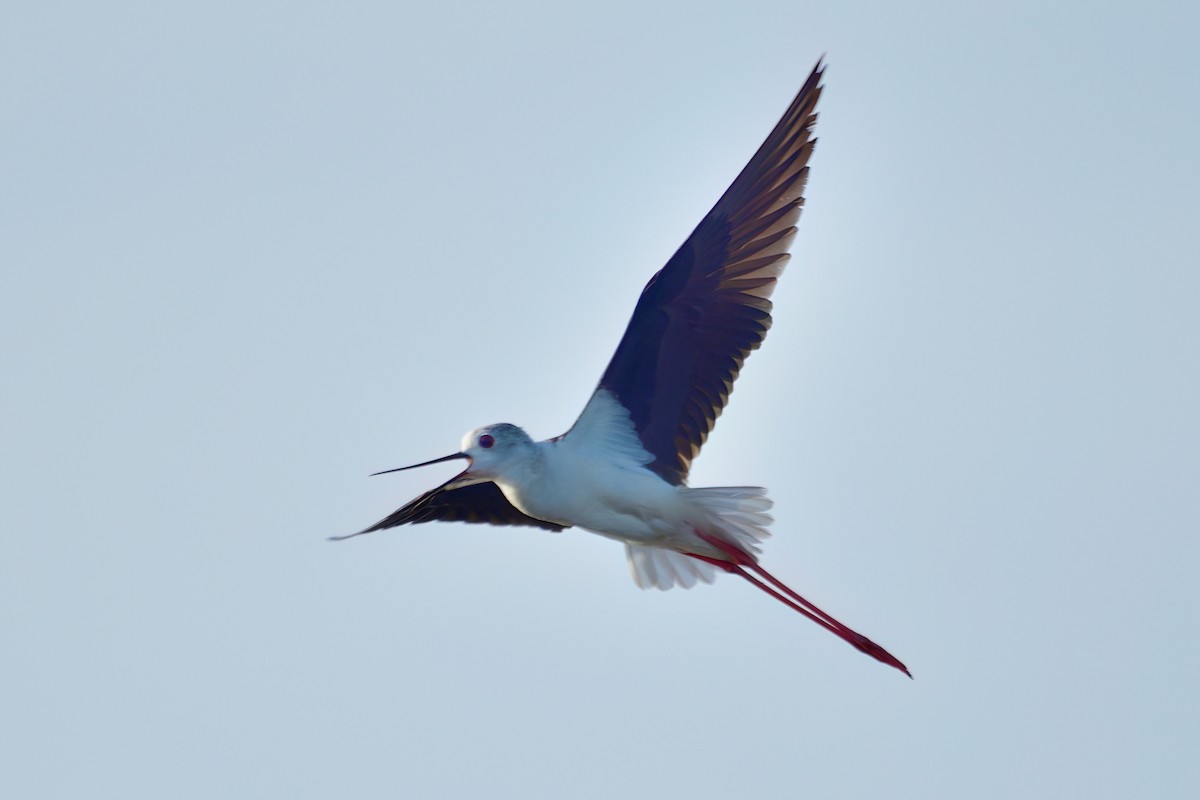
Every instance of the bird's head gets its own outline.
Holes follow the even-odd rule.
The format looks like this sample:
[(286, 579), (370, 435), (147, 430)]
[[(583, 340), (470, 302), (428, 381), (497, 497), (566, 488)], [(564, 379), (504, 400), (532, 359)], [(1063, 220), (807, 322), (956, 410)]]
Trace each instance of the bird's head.
[(463, 438), (460, 452), (412, 465), (380, 472), (375, 475), (411, 469), (457, 459), (468, 459), (469, 465), (455, 482), (456, 486), (493, 480), (520, 468), (535, 451), (533, 439), (522, 429), (509, 423), (498, 423), (470, 431)]
[(462, 453), (472, 462), (466, 474), (481, 479), (491, 479), (503, 476), (506, 471), (517, 467), (524, 462), (526, 457), (534, 451), (534, 443), (531, 437), (520, 427), (507, 423), (498, 423), (474, 430), (466, 434), (462, 441)]

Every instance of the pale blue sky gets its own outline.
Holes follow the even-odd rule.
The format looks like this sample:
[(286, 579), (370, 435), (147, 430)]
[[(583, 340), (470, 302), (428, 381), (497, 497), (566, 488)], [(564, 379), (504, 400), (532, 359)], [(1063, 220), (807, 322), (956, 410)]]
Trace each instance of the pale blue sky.
[[(725, 3), (486, 4), (108, 3), (13, 4), (0, 14), (0, 419), (4, 552), (0, 560), (0, 796), (16, 798), (737, 797), (1194, 797), (1200, 789), (1196, 624), (1200, 465), (1199, 313), (1200, 61), (1195, 4)], [(729, 408), (691, 473), (693, 485), (765, 484), (778, 504), (764, 565), (836, 616), (886, 646), (913, 669), (912, 682), (737, 581), (664, 594), (636, 590), (616, 544), (584, 533), (429, 524), (331, 545), (452, 474), (454, 465), (369, 479), (367, 473), (445, 454), (474, 426), (508, 420), (543, 438), (566, 430), (592, 390), (643, 287), (752, 154), (822, 52), (829, 62), (806, 210), (766, 346), (749, 360)]]

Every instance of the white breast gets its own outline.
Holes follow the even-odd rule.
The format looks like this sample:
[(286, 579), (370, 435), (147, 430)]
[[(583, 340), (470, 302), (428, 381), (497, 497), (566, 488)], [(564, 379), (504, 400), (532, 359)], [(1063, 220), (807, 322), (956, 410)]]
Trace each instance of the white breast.
[(538, 443), (539, 448), (544, 448), (540, 468), (515, 480), (497, 480), (508, 499), (519, 509), (528, 515), (565, 525), (575, 526), (623, 541), (638, 543), (653, 543), (667, 540), (684, 525), (686, 507), (677, 488), (639, 464), (614, 462), (566, 446), (560, 441)]

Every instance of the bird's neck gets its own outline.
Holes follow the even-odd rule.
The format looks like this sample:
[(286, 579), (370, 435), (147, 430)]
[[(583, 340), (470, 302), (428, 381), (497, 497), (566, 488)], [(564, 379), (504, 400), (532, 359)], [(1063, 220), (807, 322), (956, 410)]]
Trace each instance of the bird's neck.
[(528, 447), (524, 447), (519, 454), (515, 454), (502, 473), (493, 480), (502, 487), (511, 487), (517, 490), (526, 489), (535, 486), (540, 481), (545, 469), (547, 454), (543, 447), (547, 443), (530, 443)]

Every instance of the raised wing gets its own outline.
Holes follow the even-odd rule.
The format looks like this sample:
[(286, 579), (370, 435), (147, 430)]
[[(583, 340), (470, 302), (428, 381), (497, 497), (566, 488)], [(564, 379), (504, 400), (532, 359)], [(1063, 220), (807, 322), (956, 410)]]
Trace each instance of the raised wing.
[(414, 524), (433, 521), (458, 521), (499, 525), (520, 525), (537, 527), (560, 532), (564, 526), (530, 517), (521, 512), (510, 503), (494, 482), (475, 483), (455, 488), (453, 484), (462, 476), (457, 477), (420, 496), (375, 524), (357, 533), (331, 538), (341, 540), (376, 531), (406, 524)]
[(760, 346), (771, 323), (771, 294), (786, 262), (800, 212), (810, 157), (816, 141), (811, 135), (824, 67), (819, 62), (789, 108), (751, 160), (672, 258), (646, 285), (625, 333), (597, 388), (610, 391), (628, 411), (643, 445), (654, 457), (648, 466), (665, 479), (678, 485), (686, 479), (689, 468), (726, 404), (742, 364), (750, 352)]

